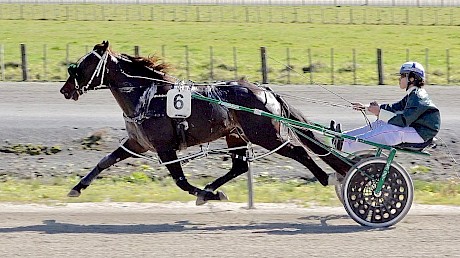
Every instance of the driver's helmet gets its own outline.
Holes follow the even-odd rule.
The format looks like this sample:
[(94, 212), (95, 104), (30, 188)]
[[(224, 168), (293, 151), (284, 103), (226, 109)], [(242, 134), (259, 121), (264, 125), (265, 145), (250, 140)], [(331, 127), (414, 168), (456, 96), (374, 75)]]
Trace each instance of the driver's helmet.
[(412, 72), (416, 77), (416, 79), (419, 79), (423, 81), (425, 80), (425, 72), (424, 68), (420, 63), (410, 61), (412, 62), (406, 62), (401, 66), (399, 74), (400, 72), (401, 76), (403, 74), (409, 74)]

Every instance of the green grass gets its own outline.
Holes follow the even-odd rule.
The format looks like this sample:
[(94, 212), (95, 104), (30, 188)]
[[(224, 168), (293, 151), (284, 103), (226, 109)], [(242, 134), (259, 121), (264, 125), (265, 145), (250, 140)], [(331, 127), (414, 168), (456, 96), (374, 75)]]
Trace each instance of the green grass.
[[(195, 198), (179, 189), (170, 178), (157, 179), (153, 180), (140, 171), (124, 177), (113, 177), (96, 180), (79, 198), (72, 198), (66, 197), (67, 192), (77, 183), (77, 179), (63, 178), (24, 180), (5, 178), (0, 184), (0, 202), (27, 203), (40, 203), (52, 205), (60, 203), (81, 202), (156, 202), (179, 201), (185, 202), (195, 200)], [(335, 194), (333, 187), (324, 187), (316, 183), (306, 184), (302, 181), (292, 180), (283, 182), (278, 180), (266, 178), (256, 178), (254, 188), (255, 203), (294, 203), (304, 206), (316, 205), (331, 206), (337, 206), (341, 205)], [(460, 185), (456, 182), (429, 182), (415, 181), (415, 202), (421, 204), (460, 205)], [(241, 179), (232, 181), (221, 188), (229, 196), (231, 202), (247, 202), (247, 182)], [(212, 179), (209, 178), (205, 180), (190, 180), (194, 184), (200, 187)]]
[[(312, 63), (317, 65), (318, 71), (313, 74), (312, 83), (327, 84), (351, 84), (355, 82), (353, 78), (353, 49), (356, 54), (356, 84), (377, 84), (376, 48), (383, 49), (385, 84), (397, 84), (396, 77), (392, 76), (406, 59), (407, 51), (410, 59), (419, 61), (426, 66), (429, 76), (427, 81), (431, 84), (448, 84), (448, 78), (451, 84), (460, 82), (460, 54), (459, 35), (456, 28), (460, 21), (444, 18), (460, 16), (460, 8), (411, 8), (409, 25), (405, 25), (405, 9), (391, 8), (333, 7), (321, 8), (291, 7), (274, 8), (268, 7), (231, 9), (221, 11), (225, 18), (220, 19), (218, 6), (202, 7), (199, 18), (191, 11), (197, 8), (175, 6), (138, 6), (127, 9), (109, 11), (110, 6), (106, 6), (104, 19), (91, 11), (99, 10), (100, 6), (82, 5), (77, 17), (70, 15), (68, 21), (64, 5), (39, 5), (32, 9), (24, 5), (23, 19), (7, 16), (6, 8), (14, 8), (10, 12), (18, 14), (18, 5), (0, 5), (3, 9), (0, 24), (2, 31), (0, 42), (5, 47), (6, 80), (22, 80), (20, 69), (10, 67), (20, 63), (19, 43), (27, 44), (28, 60), (31, 80), (66, 80), (66, 63), (75, 61), (102, 40), (110, 40), (114, 51), (133, 54), (135, 45), (140, 46), (140, 54), (145, 56), (155, 54), (162, 56), (176, 68), (170, 74), (187, 80), (185, 53), (187, 45), (189, 59), (190, 79), (198, 81), (231, 79), (235, 77), (233, 47), (237, 54), (237, 77), (246, 76), (249, 81), (260, 81), (260, 46), (267, 46), (270, 70), (269, 79), (272, 83), (284, 84), (289, 82), (285, 66), (289, 50), (289, 62), (295, 71), (289, 74), (291, 83), (301, 84), (310, 83), (310, 74), (302, 74), (302, 68), (309, 65), (307, 49), (311, 49)], [(214, 77), (210, 78), (210, 46), (213, 50), (213, 61)], [(352, 9), (357, 24), (350, 24), (346, 21)], [(396, 24), (402, 18), (401, 25), (390, 25), (392, 13), (396, 15)], [(248, 15), (248, 19), (231, 21), (234, 11), (237, 17)], [(46, 48), (47, 73), (44, 72), (44, 52)], [(150, 11), (152, 7), (156, 14), (151, 22)], [(450, 51), (448, 72), (446, 48)], [(366, 23), (362, 22), (364, 10), (367, 10)], [(311, 23), (307, 22), (308, 11), (313, 18)], [(322, 12), (327, 19), (324, 23), (320, 18)], [(334, 52), (333, 67), (331, 60), (331, 48)], [(297, 21), (293, 16), (297, 11)], [(272, 12), (271, 21), (267, 18)], [(206, 14), (215, 16), (206, 18)]]

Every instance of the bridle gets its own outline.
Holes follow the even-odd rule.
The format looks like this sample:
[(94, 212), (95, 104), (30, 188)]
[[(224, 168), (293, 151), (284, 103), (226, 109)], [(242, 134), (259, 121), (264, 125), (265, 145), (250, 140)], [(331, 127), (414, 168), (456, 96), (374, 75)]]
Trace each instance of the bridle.
[(80, 86), (77, 80), (77, 76), (73, 74), (75, 86), (75, 90), (81, 95), (80, 92), (86, 92), (91, 89), (89, 88), (94, 79), (100, 76), (100, 84), (96, 86), (91, 87), (95, 90), (97, 89), (106, 88), (106, 86), (103, 86), (104, 78), (105, 75), (108, 70), (106, 67), (107, 65), (107, 60), (109, 56), (114, 57), (106, 50), (102, 56), (94, 50), (93, 50), (81, 58), (79, 62), (77, 62), (76, 68), (78, 69), (79, 65), (89, 56), (92, 55), (96, 56), (99, 60), (99, 61), (90, 79), (86, 84), (87, 85)]
[[(132, 61), (122, 56), (120, 57), (115, 56), (107, 50), (101, 55), (94, 50), (93, 50), (84, 56), (77, 62), (76, 66), (77, 70), (79, 66), (88, 56), (93, 55), (97, 57), (99, 61), (89, 81), (83, 86), (79, 85), (77, 79), (77, 75), (73, 74), (75, 85), (75, 89), (79, 95), (90, 90), (107, 89), (109, 88), (109, 85), (104, 85), (104, 77), (108, 72), (107, 63), (109, 56), (113, 60), (117, 60), (116, 63), (120, 59), (124, 61), (131, 62)], [(168, 76), (174, 78), (175, 82), (159, 79), (149, 77), (132, 75), (128, 74), (122, 69), (119, 70), (123, 75), (130, 78), (150, 80), (151, 81), (155, 81), (172, 85), (183, 83), (182, 81), (174, 77), (162, 72), (153, 69), (149, 67), (144, 67), (162, 76)], [(91, 84), (95, 78), (97, 78), (100, 77), (100, 84), (95, 86), (91, 86)], [(124, 87), (117, 87), (120, 88), (126, 88)], [(131, 87), (130, 85), (125, 87)]]

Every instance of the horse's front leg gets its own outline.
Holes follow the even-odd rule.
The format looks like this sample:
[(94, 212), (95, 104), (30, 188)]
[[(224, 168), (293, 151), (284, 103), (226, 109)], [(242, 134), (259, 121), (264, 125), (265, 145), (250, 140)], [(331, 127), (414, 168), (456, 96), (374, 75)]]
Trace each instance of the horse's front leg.
[(209, 183), (205, 186), (205, 190), (215, 191), (217, 189), (229, 181), (248, 171), (248, 164), (247, 157), (246, 152), (247, 154), (247, 148), (243, 148), (243, 149), (234, 150), (230, 151), (232, 158), (232, 166), (229, 172), (213, 181), (213, 182)]
[[(86, 189), (91, 183), (102, 171), (115, 164), (127, 158), (132, 157), (132, 155), (126, 151), (121, 147), (116, 149), (116, 150), (102, 158), (94, 168), (84, 177), (80, 180), (78, 184), (74, 186), (68, 194), (69, 197), (79, 197), (81, 194), (81, 190)], [(126, 148), (136, 153), (142, 153), (148, 150), (139, 145), (134, 139), (129, 139), (122, 145)]]
[(229, 148), (240, 147), (245, 147), (243, 148), (230, 151), (232, 158), (232, 166), (229, 172), (213, 181), (213, 182), (209, 183), (205, 186), (205, 190), (214, 191), (231, 180), (248, 171), (247, 150), (246, 146), (247, 144), (239, 135), (231, 134), (226, 137), (227, 145)]
[[(188, 181), (184, 174), (181, 166), (179, 162), (175, 162), (167, 165), (166, 166), (175, 182), (178, 187), (184, 191), (185, 191), (192, 195), (197, 196), (196, 204), (201, 205), (205, 203), (209, 200), (227, 200), (228, 198), (222, 192), (214, 193), (208, 190), (203, 190), (192, 185)], [(162, 162), (165, 162), (177, 160), (177, 155), (175, 151), (171, 150), (172, 151), (166, 151), (158, 152), (158, 156)]]

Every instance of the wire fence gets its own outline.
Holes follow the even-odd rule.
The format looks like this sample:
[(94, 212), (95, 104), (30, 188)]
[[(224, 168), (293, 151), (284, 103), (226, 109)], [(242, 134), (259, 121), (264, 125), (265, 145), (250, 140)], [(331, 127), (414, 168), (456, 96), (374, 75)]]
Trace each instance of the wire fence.
[[(158, 54), (172, 64), (175, 69), (171, 74), (182, 79), (202, 82), (220, 80), (231, 80), (245, 77), (251, 81), (284, 84), (374, 85), (379, 84), (397, 84), (399, 78), (394, 75), (398, 70), (403, 60), (417, 60), (425, 66), (428, 84), (447, 85), (460, 83), (460, 63), (456, 63), (453, 57), (458, 56), (458, 50), (453, 51), (448, 49), (424, 49), (423, 51), (406, 49), (404, 53), (384, 49), (376, 52), (365, 52), (355, 49), (351, 49), (346, 52), (332, 48), (328, 49), (320, 48), (297, 49), (289, 48), (282, 49), (266, 48), (266, 68), (262, 69), (261, 52), (253, 52), (251, 60), (242, 61), (238, 54), (238, 49), (234, 47), (225, 51), (219, 51), (218, 47), (191, 50), (188, 46), (179, 47), (169, 47), (162, 45)], [(67, 66), (91, 50), (91, 46), (84, 46), (76, 44), (68, 44), (64, 50), (51, 48), (46, 45), (30, 44), (22, 44), (16, 48), (21, 50), (4, 49), (4, 45), (0, 45), (0, 81), (62, 81), (68, 79)], [(150, 52), (148, 47), (133, 46), (130, 52), (123, 52), (133, 55), (140, 55), (144, 52)], [(5, 51), (17, 51), (17, 58), (5, 60)], [(399, 61), (388, 61), (378, 64), (381, 59)], [(30, 55), (35, 55), (34, 62), (30, 61)], [(227, 52), (227, 56), (222, 56), (217, 53)], [(383, 56), (378, 56), (379, 51)], [(264, 69), (267, 73), (263, 74)]]
[(460, 6), (460, 1), (456, 0), (45, 0), (0, 0), (0, 3), (17, 4), (144, 4), (164, 4), (171, 5), (175, 4), (180, 5), (262, 5), (295, 6), (309, 5), (320, 6), (406, 6), (429, 7), (453, 7)]
[(366, 24), (389, 25), (454, 26), (460, 26), (460, 8), (420, 8), (412, 9), (407, 7), (401, 8), (366, 7), (350, 7), (346, 8), (326, 7), (301, 7), (285, 6), (281, 7), (271, 6), (198, 6), (184, 5), (180, 6), (160, 5), (53, 5), (17, 4), (9, 5), (0, 3), (0, 20), (51, 20), (74, 21), (161, 21), (184, 22), (216, 22), (239, 23), (305, 23), (328, 24)]
[[(293, 1), (307, 6), (288, 6), (291, 1), (268, 1), (270, 5), (236, 5), (236, 2), (247, 4), (253, 2), (261, 3), (266, 1), (232, 1), (235, 5), (223, 5), (227, 1), (214, 1), (220, 5), (194, 5), (206, 1), (189, 1), (184, 5), (172, 5), (181, 1), (162, 1), (161, 5), (145, 4), (141, 1), (46, 1), (50, 4), (39, 4), (45, 1), (5, 1), (0, 0), (0, 20), (104, 21), (144, 21), (193, 22), (268, 23), (310, 23), (333, 24), (383, 24), (429, 26), (460, 26), (460, 8), (432, 7), (428, 8), (362, 7), (332, 7), (308, 6), (308, 3), (317, 2), (323, 4), (362, 3), (367, 1)], [(291, 84), (319, 83), (324, 84), (376, 84), (379, 78), (375, 51), (365, 51), (358, 49), (339, 50), (334, 48), (282, 49), (268, 48), (268, 55), (274, 58), (268, 62), (269, 81), (274, 83)], [(218, 79), (226, 80), (245, 76), (254, 81), (261, 80), (260, 53), (252, 53), (250, 58), (242, 59), (235, 47), (223, 50), (217, 47), (190, 50), (185, 46), (164, 45), (155, 47), (149, 46), (137, 46), (148, 54), (161, 50), (161, 55), (176, 68), (175, 75), (181, 78), (202, 81)], [(61, 81), (67, 78), (67, 66), (77, 58), (88, 52), (90, 47), (75, 43), (65, 46), (51, 46), (27, 42), (27, 53), (23, 57), (12, 44), (3, 45), (0, 37), (0, 79), (10, 81), (30, 80), (35, 81)], [(398, 60), (398, 62), (386, 61), (383, 71), (384, 84), (398, 83), (392, 74), (399, 66), (401, 60), (418, 60), (426, 66), (429, 76), (428, 84), (459, 84), (460, 64), (457, 64), (458, 49), (452, 46), (453, 50), (445, 49), (409, 49), (405, 51), (384, 49), (385, 60)], [(436, 3), (440, 6), (450, 6), (451, 1), (408, 1), (404, 3), (424, 6)], [(130, 49), (120, 49), (126, 53), (133, 53), (134, 46)], [(391, 5), (396, 6), (404, 2), (394, 0)], [(93, 4), (107, 2), (113, 5)], [(149, 3), (157, 3), (160, 1), (149, 1)], [(371, 1), (375, 4), (380, 1)]]
[(438, 7), (422, 8), (368, 7), (345, 7), (341, 8), (333, 7), (301, 6), (239, 6), (219, 5), (203, 6), (181, 5), (80, 5), (32, 4), (0, 4), (0, 20), (51, 20), (74, 21), (161, 21), (184, 22), (220, 22), (233, 23), (237, 22), (256, 23), (301, 23), (324, 24), (366, 24), (389, 25), (454, 26), (460, 26), (460, 8), (444, 8)]

